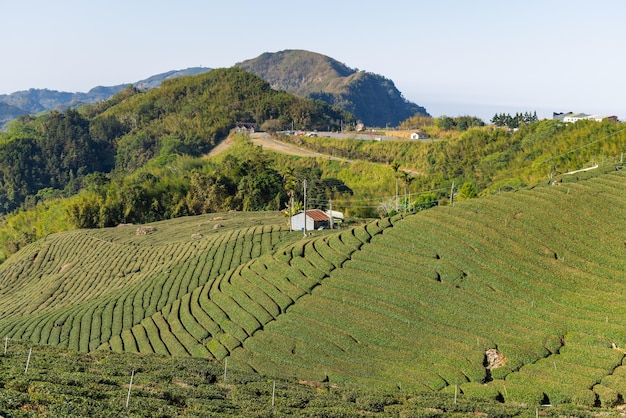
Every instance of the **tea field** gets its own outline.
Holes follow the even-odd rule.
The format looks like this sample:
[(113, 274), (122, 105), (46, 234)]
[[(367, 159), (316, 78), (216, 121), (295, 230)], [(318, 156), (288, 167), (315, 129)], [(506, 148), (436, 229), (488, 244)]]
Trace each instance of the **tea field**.
[[(588, 411), (615, 411), (624, 401), (626, 385), (626, 172), (606, 170), (601, 173), (564, 177), (563, 182), (456, 203), (409, 215), (400, 215), (337, 231), (315, 232), (304, 239), (301, 232), (290, 232), (280, 213), (231, 213), (180, 219), (143, 226), (129, 225), (100, 230), (80, 230), (50, 236), (26, 248), (0, 266), (0, 338), (29, 344), (54, 346), (76, 355), (135, 359), (162, 358), (181, 365), (200, 360), (250, 376), (306, 383), (331, 392), (353, 390), (377, 399), (378, 410), (348, 406), (346, 416), (380, 412), (406, 416), (430, 416), (422, 410), (403, 409), (411, 399), (432, 399), (431, 409), (442, 416), (453, 410), (435, 406), (455, 399), (503, 406), (499, 416), (530, 416), (541, 408), (584, 408)], [(27, 382), (12, 391), (28, 395), (31, 383)], [(266, 385), (257, 395), (268, 396)], [(339, 399), (352, 399), (343, 391)]]
[[(170, 356), (119, 354), (96, 350), (91, 353), (70, 352), (51, 346), (33, 346), (26, 341), (8, 340), (6, 355), (0, 352), (0, 416), (14, 418), (39, 417), (234, 417), (387, 417), (391, 416), (414, 417), (454, 417), (483, 415), (503, 417), (534, 417), (538, 412), (544, 417), (574, 416), (581, 417), (593, 416), (588, 408), (571, 405), (544, 407), (471, 398), (463, 395), (438, 392), (417, 395), (401, 391), (386, 392), (374, 388), (369, 390), (342, 387), (329, 383), (318, 383), (276, 378), (230, 368), (209, 359), (188, 357), (176, 358)], [(593, 412), (609, 416), (618, 416), (614, 411), (597, 407)]]

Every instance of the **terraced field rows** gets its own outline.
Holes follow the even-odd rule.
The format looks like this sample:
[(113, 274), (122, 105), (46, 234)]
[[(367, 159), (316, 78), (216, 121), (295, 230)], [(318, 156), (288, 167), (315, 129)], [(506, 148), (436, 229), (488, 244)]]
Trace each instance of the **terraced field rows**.
[[(626, 298), (626, 261), (624, 243), (626, 232), (626, 178), (624, 173), (613, 173), (581, 182), (476, 199), (410, 216), (381, 219), (356, 228), (302, 238), (277, 226), (234, 228), (204, 239), (152, 246), (134, 237), (126, 241), (130, 250), (115, 258), (119, 263), (106, 271), (116, 289), (108, 293), (100, 280), (83, 281), (66, 273), (69, 256), (50, 245), (37, 244), (47, 273), (40, 275), (40, 295), (21, 308), (23, 315), (0, 319), (0, 334), (87, 351), (96, 349), (181, 356), (229, 358), (229, 365), (273, 375), (345, 384), (417, 391), (452, 391), (458, 387), (465, 396), (514, 401), (615, 405), (626, 397), (626, 372), (622, 347), (626, 345)], [(0, 300), (20, 293), (19, 282), (37, 258), (32, 250), (0, 272)], [(95, 240), (101, 250), (117, 246), (107, 241), (109, 230)], [(89, 301), (79, 303), (73, 293), (83, 294)], [(89, 254), (71, 259), (76, 265)], [(55, 305), (44, 305), (52, 297)]]
[[(150, 341), (157, 336), (153, 326), (154, 317), (147, 318), (132, 328), (130, 334), (115, 336), (101, 348), (108, 348), (117, 351), (130, 351), (144, 353), (168, 353), (172, 355), (204, 355), (208, 353), (219, 359), (223, 359), (249, 339), (293, 306), (302, 298), (310, 294), (330, 272), (339, 267), (371, 237), (367, 232), (360, 233), (366, 241), (362, 241), (356, 236), (361, 228), (349, 230), (341, 236), (331, 235), (324, 238), (306, 240), (289, 245), (273, 256), (266, 254), (228, 271), (212, 281), (164, 307), (159, 329), (169, 336), (154, 344)], [(132, 339), (130, 335), (150, 340), (144, 343)], [(170, 337), (167, 329), (173, 331)], [(387, 226), (389, 221), (381, 221)]]
[[(346, 383), (385, 382), (390, 389), (400, 384), (405, 388), (451, 390), (457, 383), (469, 393), (488, 393), (490, 397), (518, 400), (532, 392), (531, 401), (561, 403), (572, 401), (591, 405), (626, 394), (626, 388), (615, 389), (621, 373), (622, 351), (610, 347), (626, 345), (626, 320), (621, 313), (626, 307), (623, 299), (626, 264), (624, 253), (626, 186), (622, 173), (561, 187), (547, 187), (468, 202), (406, 218), (391, 220), (392, 226), (381, 223), (362, 229), (380, 232), (351, 252), (344, 252), (341, 245), (359, 234), (343, 232), (331, 239), (304, 242), (301, 248), (315, 250), (305, 258), (313, 264), (326, 265), (328, 277), (277, 319), (246, 340), (230, 355), (234, 364), (263, 372)], [(492, 368), (485, 363), (487, 349), (497, 350), (503, 362)], [(300, 247), (294, 245), (290, 264), (297, 267)], [(572, 388), (558, 389), (554, 382), (572, 381)], [(591, 201), (588, 191), (610, 197)], [(542, 369), (549, 377), (536, 377)], [(339, 350), (335, 341), (344, 341)], [(596, 364), (596, 356), (605, 359)]]
[[(0, 334), (10, 337), (63, 346), (80, 351), (91, 351), (114, 337), (116, 347), (123, 348), (122, 337), (126, 344), (144, 346), (131, 338), (127, 331), (147, 318), (157, 327), (149, 326), (151, 338), (167, 337), (170, 342), (176, 341), (176, 335), (170, 336), (163, 320), (155, 321), (161, 309), (173, 303), (180, 303), (181, 299), (212, 280), (222, 272), (227, 271), (248, 260), (255, 254), (271, 251), (276, 244), (288, 237), (283, 227), (268, 225), (260, 225), (249, 228), (228, 230), (210, 237), (160, 245), (129, 243), (113, 235), (105, 240), (90, 235), (90, 231), (79, 231), (51, 237), (39, 243), (30, 251), (21, 252), (22, 258), (2, 266), (0, 278), (3, 284), (0, 298), (3, 314), (0, 323)], [(207, 350), (186, 351), (178, 347), (164, 349), (163, 342), (153, 341), (148, 344), (155, 351), (185, 354), (207, 354)], [(36, 272), (39, 282), (24, 281)]]

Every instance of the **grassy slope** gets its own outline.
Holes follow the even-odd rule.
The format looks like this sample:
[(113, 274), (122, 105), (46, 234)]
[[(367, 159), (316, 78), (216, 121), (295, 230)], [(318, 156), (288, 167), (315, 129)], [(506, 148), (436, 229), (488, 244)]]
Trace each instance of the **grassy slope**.
[[(616, 172), (579, 182), (477, 199), (403, 218), (385, 219), (361, 227), (302, 240), (298, 234), (286, 232), (277, 227), (235, 228), (215, 232), (208, 217), (168, 222), (157, 225), (157, 233), (137, 237), (132, 229), (74, 232), (51, 237), (30, 247), (0, 267), (0, 335), (65, 346), (83, 351), (99, 349), (184, 356), (229, 357), (229, 364), (266, 374), (373, 387), (453, 391), (456, 384), (468, 395), (516, 401), (611, 405), (626, 394), (622, 351), (610, 347), (626, 345), (626, 322), (619, 315), (626, 306), (619, 296), (626, 290), (624, 246), (626, 212), (625, 173)], [(484, 365), (486, 349), (497, 349), (505, 361), (503, 366), (489, 371)], [(200, 239), (188, 238), (197, 231), (206, 235)]]
[[(261, 371), (341, 382), (390, 387), (398, 385), (420, 389), (447, 389), (457, 384), (487, 396), (535, 402), (549, 400), (555, 404), (571, 401), (594, 405), (596, 385), (611, 382), (607, 403), (626, 392), (626, 386), (613, 375), (621, 375), (622, 346), (626, 345), (626, 323), (620, 315), (625, 307), (620, 295), (626, 291), (624, 244), (626, 214), (625, 175), (617, 172), (580, 183), (567, 183), (559, 187), (545, 187), (466, 202), (395, 221), (349, 257), (340, 269), (333, 269), (319, 287), (232, 354), (235, 361)], [(486, 350), (495, 347), (506, 360), (503, 367), (487, 371), (483, 364)], [(493, 380), (489, 385), (477, 387), (469, 383)]]

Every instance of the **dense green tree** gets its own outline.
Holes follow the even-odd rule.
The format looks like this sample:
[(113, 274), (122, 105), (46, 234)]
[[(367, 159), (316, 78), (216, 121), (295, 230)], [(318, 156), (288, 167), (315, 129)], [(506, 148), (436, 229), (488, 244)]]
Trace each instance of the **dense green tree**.
[(412, 203), (412, 211), (419, 211), (428, 209), (434, 207), (438, 205), (438, 199), (437, 195), (433, 192), (419, 194), (416, 198)]
[[(31, 202), (39, 189), (50, 187), (71, 195), (81, 190), (85, 176), (95, 172), (110, 173), (119, 176), (133, 173), (151, 162), (165, 166), (179, 155), (201, 156), (209, 151), (229, 134), (239, 121), (262, 126), (265, 121), (271, 121), (268, 126), (283, 126), (295, 123), (306, 129), (337, 129), (343, 121), (354, 121), (352, 116), (319, 100), (304, 99), (282, 92), (272, 90), (267, 82), (250, 73), (236, 68), (214, 70), (198, 76), (167, 80), (160, 88), (142, 92), (130, 87), (105, 102), (82, 109), (51, 113), (42, 117), (23, 116), (12, 124), (8, 134), (0, 136), (0, 161), (6, 162), (0, 170), (0, 214), (17, 208), (29, 198)], [(125, 183), (120, 189), (120, 195), (132, 199), (143, 199), (142, 187), (130, 187)], [(140, 209), (152, 214), (161, 203), (145, 201)], [(256, 188), (252, 179), (244, 189)], [(177, 201), (179, 214), (184, 205)], [(237, 198), (233, 197), (231, 204), (236, 206)], [(249, 207), (257, 207), (253, 200)], [(140, 201), (133, 200), (132, 207)], [(282, 200), (281, 196), (271, 198)]]
[(439, 128), (443, 130), (452, 130), (465, 131), (473, 127), (479, 127), (484, 126), (484, 122), (480, 118), (473, 116), (468, 116), (450, 117), (444, 115), (435, 119), (435, 125)]
[(13, 210), (20, 206), (28, 195), (34, 195), (40, 189), (48, 186), (47, 177), (41, 166), (42, 159), (38, 142), (34, 139), (26, 139), (20, 139), (12, 140), (0, 145), (0, 212), (8, 212)]
[(450, 130), (454, 129), (456, 125), (454, 119), (448, 116), (443, 115), (443, 116), (436, 118), (435, 119), (435, 126), (443, 130)]
[(476, 185), (472, 182), (465, 182), (460, 188), (456, 197), (457, 200), (460, 201), (466, 200), (474, 198), (478, 196), (478, 191)]
[(504, 113), (498, 114), (496, 113), (492, 119), (491, 118), (491, 123), (498, 127), (507, 127), (511, 129), (519, 128), (522, 124), (530, 124), (538, 121), (537, 114), (535, 110), (532, 114), (529, 112), (524, 112), (523, 114), (518, 112), (513, 116)]
[(235, 192), (231, 179), (218, 175), (211, 175), (199, 172), (193, 172), (190, 177), (189, 191), (186, 196), (186, 203), (189, 214), (195, 215), (199, 214), (224, 211), (230, 209), (229, 205), (230, 201), (229, 199)]

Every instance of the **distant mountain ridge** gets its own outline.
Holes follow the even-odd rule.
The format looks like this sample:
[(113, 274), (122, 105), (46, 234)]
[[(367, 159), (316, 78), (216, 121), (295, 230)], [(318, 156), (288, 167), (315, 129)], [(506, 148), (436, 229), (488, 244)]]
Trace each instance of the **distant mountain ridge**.
[[(391, 80), (380, 75), (351, 68), (335, 59), (318, 53), (302, 50), (285, 50), (274, 53), (264, 53), (257, 57), (235, 64), (237, 66), (258, 76), (268, 82), (273, 89), (281, 90), (306, 98), (318, 99), (347, 111), (368, 126), (396, 126), (401, 122), (416, 114), (429, 115), (425, 108), (405, 99)], [(23, 114), (35, 114), (40, 112), (73, 108), (89, 103), (94, 103), (106, 100), (131, 84), (142, 91), (160, 86), (165, 79), (196, 75), (212, 70), (205, 67), (193, 67), (188, 69), (170, 71), (152, 76), (144, 80), (112, 86), (97, 86), (85, 93), (81, 92), (72, 93), (46, 89), (33, 89), (0, 95), (0, 129), (5, 129), (8, 123)]]
[(429, 115), (425, 108), (405, 99), (392, 81), (380, 75), (351, 68), (328, 56), (304, 50), (285, 50), (274, 53), (265, 53), (256, 58), (241, 62), (236, 65), (255, 74), (270, 83), (271, 87), (304, 97), (319, 99), (348, 111), (369, 126), (396, 126), (402, 121), (416, 114)]
[(130, 84), (141, 90), (145, 90), (157, 87), (167, 79), (200, 74), (211, 70), (211, 68), (201, 67), (194, 67), (181, 70), (174, 70), (152, 76), (146, 79), (131, 83), (121, 84), (113, 86), (97, 86), (86, 92), (67, 92), (45, 89), (32, 89), (0, 95), (0, 129), (4, 129), (10, 121), (24, 114), (33, 114), (45, 111), (56, 110), (63, 110), (84, 104), (97, 102), (105, 100), (124, 89)]

